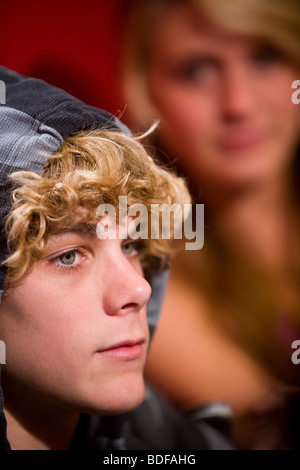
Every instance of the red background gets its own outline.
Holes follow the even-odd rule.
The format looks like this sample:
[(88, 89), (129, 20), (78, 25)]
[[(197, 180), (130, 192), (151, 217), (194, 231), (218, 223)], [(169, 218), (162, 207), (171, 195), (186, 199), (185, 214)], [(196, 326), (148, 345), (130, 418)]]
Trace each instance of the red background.
[(43, 79), (54, 85), (62, 88), (91, 105), (102, 107), (113, 113), (117, 112), (122, 104), (118, 84), (118, 63), (121, 38), (121, 24), (130, 0), (51, 0), (0, 0), (0, 64), (15, 70), (23, 74)]

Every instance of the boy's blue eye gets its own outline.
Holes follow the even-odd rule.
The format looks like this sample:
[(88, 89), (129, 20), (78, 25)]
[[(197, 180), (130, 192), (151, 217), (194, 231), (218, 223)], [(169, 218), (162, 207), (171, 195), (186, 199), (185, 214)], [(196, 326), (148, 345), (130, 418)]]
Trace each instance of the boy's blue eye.
[(136, 251), (136, 244), (134, 243), (128, 243), (121, 245), (121, 249), (124, 255), (129, 255)]
[(72, 251), (64, 253), (58, 257), (62, 264), (67, 265), (71, 265), (75, 262), (76, 258), (76, 253), (75, 251)]

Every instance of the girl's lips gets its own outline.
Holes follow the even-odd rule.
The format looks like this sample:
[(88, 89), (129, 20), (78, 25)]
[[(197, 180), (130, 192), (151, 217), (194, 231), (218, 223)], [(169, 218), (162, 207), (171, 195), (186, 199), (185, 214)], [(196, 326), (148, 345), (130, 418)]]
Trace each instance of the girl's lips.
[(142, 356), (144, 350), (143, 346), (145, 342), (144, 338), (134, 341), (129, 340), (119, 343), (102, 350), (96, 351), (100, 354), (104, 356), (121, 360), (131, 360), (136, 359)]
[(258, 145), (262, 142), (262, 136), (258, 133), (243, 133), (245, 134), (239, 134), (225, 137), (225, 138), (220, 140), (219, 144), (222, 150), (228, 152), (247, 150)]

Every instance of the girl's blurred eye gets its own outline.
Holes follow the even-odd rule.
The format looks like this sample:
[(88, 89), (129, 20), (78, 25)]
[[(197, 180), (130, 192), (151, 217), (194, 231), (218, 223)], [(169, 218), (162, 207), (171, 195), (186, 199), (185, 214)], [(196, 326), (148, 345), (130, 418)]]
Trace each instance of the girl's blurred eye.
[(274, 47), (265, 45), (266, 46), (260, 46), (253, 54), (252, 60), (259, 66), (265, 68), (277, 64), (281, 57), (280, 51), (276, 50)]
[(193, 59), (188, 59), (177, 66), (173, 70), (173, 75), (182, 82), (198, 84), (206, 83), (215, 78), (217, 70), (216, 64), (214, 64), (211, 60), (207, 59), (199, 58), (195, 58)]

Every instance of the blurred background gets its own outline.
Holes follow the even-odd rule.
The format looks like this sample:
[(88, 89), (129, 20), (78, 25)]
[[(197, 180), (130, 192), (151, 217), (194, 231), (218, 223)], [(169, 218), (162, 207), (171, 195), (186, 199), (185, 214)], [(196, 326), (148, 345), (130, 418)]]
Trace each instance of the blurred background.
[(123, 15), (124, 3), (128, 3), (121, 0), (100, 1), (94, 0), (79, 1), (75, 0), (56, 0), (46, 1), (30, 0), (26, 1), (18, 0), (0, 0), (1, 39), (0, 44), (0, 64), (23, 74), (43, 79), (54, 85), (62, 88), (91, 105), (102, 107), (113, 113), (118, 112), (120, 105), (120, 97), (117, 82), (118, 57), (120, 45), (121, 24)]

